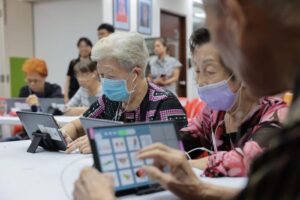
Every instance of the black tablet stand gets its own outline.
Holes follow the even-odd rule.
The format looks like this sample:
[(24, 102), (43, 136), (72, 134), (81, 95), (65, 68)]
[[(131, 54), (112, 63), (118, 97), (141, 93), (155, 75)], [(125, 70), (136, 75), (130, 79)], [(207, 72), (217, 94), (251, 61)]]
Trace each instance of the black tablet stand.
[(39, 131), (32, 133), (33, 137), (32, 141), (27, 151), (27, 152), (31, 153), (35, 153), (38, 146), (40, 146), (50, 151), (57, 151), (57, 149), (52, 140), (49, 134), (47, 133), (42, 133)]

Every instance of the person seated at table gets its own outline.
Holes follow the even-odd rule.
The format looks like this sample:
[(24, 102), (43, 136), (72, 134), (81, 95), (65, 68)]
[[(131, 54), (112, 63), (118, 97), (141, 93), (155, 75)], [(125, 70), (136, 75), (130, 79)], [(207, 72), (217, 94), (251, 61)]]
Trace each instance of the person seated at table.
[[(22, 70), (25, 74), (25, 81), (27, 84), (21, 88), (19, 93), (19, 97), (26, 98), (26, 103), (31, 107), (31, 111), (35, 112), (42, 111), (39, 102), (39, 98), (62, 98), (63, 96), (60, 86), (56, 84), (52, 84), (46, 81), (48, 75), (48, 71), (46, 63), (44, 60), (36, 58), (30, 58), (25, 61), (22, 67)], [(16, 136), (14, 136), (2, 139), (1, 141), (15, 141), (24, 139), (28, 139), (27, 134), (23, 128), (16, 126), (20, 130), (16, 133)], [(61, 112), (54, 108), (54, 113), (59, 113)]]
[[(244, 145), (249, 141), (256, 141), (260, 147), (265, 148), (270, 147), (270, 136), (264, 131), (271, 129), (280, 130), (288, 107), (281, 98), (271, 97), (255, 98), (250, 96), (248, 89), (223, 62), (216, 48), (210, 42), (210, 35), (207, 29), (201, 28), (194, 32), (190, 38), (190, 50), (191, 50), (199, 96), (206, 104), (199, 114), (195, 118), (191, 120), (187, 127), (181, 130), (183, 133), (183, 141), (186, 147), (186, 151), (192, 151), (198, 147), (204, 147), (214, 152), (222, 151), (207, 157), (205, 153), (204, 158), (191, 161), (192, 166), (205, 169), (205, 175), (210, 176), (246, 176), (246, 166), (242, 158), (235, 154), (234, 148), (244, 149)], [(249, 142), (247, 149), (260, 149), (257, 145)], [(232, 170), (233, 167), (241, 170)], [(234, 149), (234, 152), (226, 152)], [(240, 163), (236, 162), (240, 158)], [(194, 152), (199, 154), (199, 151)]]
[[(147, 82), (145, 76), (145, 69), (148, 59), (148, 51), (144, 39), (140, 34), (131, 32), (132, 33), (114, 33), (105, 38), (99, 40), (92, 50), (92, 59), (98, 61), (98, 72), (101, 77), (101, 83), (103, 92), (103, 96), (100, 97), (97, 102), (93, 103), (87, 111), (82, 115), (85, 117), (112, 120), (125, 122), (150, 121), (161, 121), (174, 120), (178, 122), (178, 126), (182, 128), (186, 126), (187, 122), (185, 111), (176, 97), (173, 93), (165, 90), (152, 83)], [(76, 120), (62, 127), (62, 131), (66, 139), (69, 144), (66, 152), (69, 153), (78, 148), (83, 153), (90, 153), (91, 151), (88, 139), (84, 134), (84, 131), (79, 120)]]
[(66, 105), (66, 108), (64, 112), (65, 115), (80, 115), (84, 113), (88, 108), (91, 104), (89, 97), (99, 97), (102, 95), (101, 84), (100, 86), (99, 76), (97, 70), (97, 62), (87, 61), (82, 61), (77, 64), (74, 69), (75, 71), (75, 75), (79, 83), (80, 87), (79, 89)]
[(56, 84), (52, 84), (46, 81), (46, 79), (48, 75), (48, 71), (46, 63), (44, 60), (36, 58), (31, 58), (27, 60), (24, 62), (22, 69), (26, 76), (25, 80), (27, 84), (20, 89), (19, 97), (23, 97), (26, 98), (26, 103), (30, 106), (31, 106), (32, 111), (38, 111), (39, 106), (39, 102), (38, 98), (61, 98), (63, 97), (62, 93), (61, 88), (60, 86)]

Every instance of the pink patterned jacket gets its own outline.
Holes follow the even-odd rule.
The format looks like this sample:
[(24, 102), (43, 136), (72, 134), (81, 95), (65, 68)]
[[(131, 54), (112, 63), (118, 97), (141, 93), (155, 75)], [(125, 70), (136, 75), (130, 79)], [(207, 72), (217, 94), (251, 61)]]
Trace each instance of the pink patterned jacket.
[[(281, 129), (288, 107), (281, 98), (273, 97), (265, 97), (260, 100), (259, 105), (254, 108), (249, 114), (245, 121), (241, 125), (237, 133), (233, 133), (227, 134), (226, 132), (224, 120), (225, 112), (212, 110), (205, 106), (198, 116), (193, 119), (189, 122), (188, 127), (182, 129), (181, 131), (192, 136), (199, 145), (199, 147), (204, 147), (213, 151), (212, 131), (216, 140), (217, 152), (222, 151), (222, 153), (218, 153), (210, 156), (209, 159), (208, 167), (212, 173), (210, 174), (206, 171), (208, 176), (233, 176), (233, 174), (228, 172), (231, 165), (226, 165), (226, 173), (218, 168), (214, 172), (213, 166), (218, 166), (219, 161), (223, 163), (222, 159), (227, 158), (240, 152), (243, 155), (243, 148), (248, 141), (257, 141), (257, 147), (262, 148), (268, 147), (271, 144), (265, 143), (267, 141), (261, 138), (268, 138), (267, 133), (271, 131), (264, 132), (263, 130), (268, 128)], [(243, 167), (242, 162), (240, 162), (240, 166), (242, 173), (234, 173), (234, 176), (243, 176), (247, 174), (246, 166)], [(238, 152), (235, 148), (239, 148)]]

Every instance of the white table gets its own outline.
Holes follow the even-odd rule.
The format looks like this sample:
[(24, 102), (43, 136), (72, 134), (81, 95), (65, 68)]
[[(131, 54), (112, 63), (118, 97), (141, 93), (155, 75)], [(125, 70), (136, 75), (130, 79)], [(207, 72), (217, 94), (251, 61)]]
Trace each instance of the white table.
[[(26, 151), (30, 141), (21, 141), (15, 142), (0, 143), (0, 199), (3, 200), (51, 200), (56, 199), (63, 200), (72, 199), (72, 194), (74, 181), (77, 179), (81, 169), (86, 166), (91, 166), (93, 162), (91, 155), (83, 155), (78, 153), (74, 153), (69, 155), (62, 152), (48, 152), (41, 150), (35, 154), (27, 153)], [(230, 178), (220, 179), (204, 178), (203, 180), (215, 184), (238, 187), (243, 187), (246, 183), (247, 179), (243, 178)], [(140, 199), (147, 200), (165, 200), (178, 199), (168, 191), (153, 194), (142, 196), (136, 196), (124, 197), (120, 199), (131, 199), (136, 200)]]
[[(0, 124), (11, 125), (21, 124), (20, 119), (18, 117), (6, 116), (0, 116)], [(55, 116), (56, 121), (60, 124), (63, 125), (69, 123), (69, 122), (74, 120), (80, 117), (76, 116)]]

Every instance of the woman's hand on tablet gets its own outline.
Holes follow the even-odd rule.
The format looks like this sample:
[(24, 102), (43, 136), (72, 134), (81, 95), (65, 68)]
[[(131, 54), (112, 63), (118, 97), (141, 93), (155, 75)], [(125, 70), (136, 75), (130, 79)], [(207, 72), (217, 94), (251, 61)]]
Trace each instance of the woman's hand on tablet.
[(88, 137), (86, 135), (81, 137), (80, 137), (74, 141), (72, 141), (72, 142), (68, 144), (67, 148), (66, 153), (71, 153), (78, 149), (81, 152), (79, 153), (87, 154), (91, 153), (91, 148)]
[(59, 129), (59, 130), (62, 134), (63, 135), (65, 140), (67, 144), (70, 144), (72, 141), (73, 143), (73, 141), (69, 135), (68, 135), (66, 130), (63, 128)]
[[(153, 166), (144, 166), (142, 169), (144, 174), (155, 180), (159, 181), (162, 186), (169, 190), (182, 199), (201, 199), (206, 200), (217, 199), (221, 200), (226, 199), (230, 199), (236, 195), (240, 190), (238, 189), (229, 188), (218, 186), (213, 185), (202, 182), (194, 173), (189, 162), (181, 151), (173, 149), (164, 145), (160, 144), (155, 144), (147, 147), (143, 149), (138, 153), (137, 158), (143, 160), (149, 159), (153, 159)], [(163, 168), (169, 167), (170, 171), (169, 173), (163, 172)]]
[[(160, 144), (155, 144), (140, 150), (136, 158), (143, 160), (149, 159), (153, 159), (153, 166), (146, 166), (142, 168), (147, 176), (155, 180), (159, 181), (162, 186), (171, 191), (178, 196), (183, 199), (191, 199), (194, 197), (202, 197), (198, 193), (201, 189), (200, 190), (202, 183), (194, 173), (190, 165), (185, 156), (181, 151), (173, 149), (164, 145)], [(170, 171), (171, 172), (167, 173), (163, 172), (163, 168), (169, 167)]]
[(96, 169), (92, 168), (86, 168), (81, 171), (81, 173), (79, 178), (75, 183), (75, 185), (73, 193), (74, 200), (114, 200), (116, 199), (114, 195), (114, 185), (112, 176), (107, 174), (103, 174), (99, 173)]

